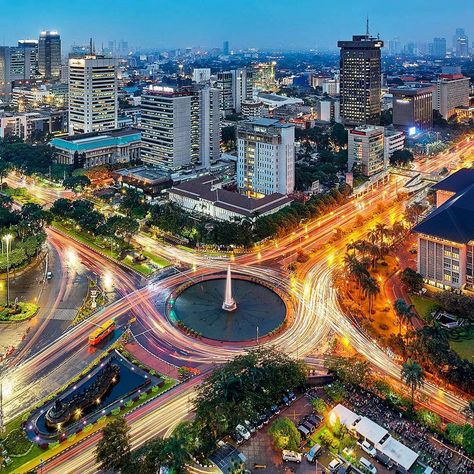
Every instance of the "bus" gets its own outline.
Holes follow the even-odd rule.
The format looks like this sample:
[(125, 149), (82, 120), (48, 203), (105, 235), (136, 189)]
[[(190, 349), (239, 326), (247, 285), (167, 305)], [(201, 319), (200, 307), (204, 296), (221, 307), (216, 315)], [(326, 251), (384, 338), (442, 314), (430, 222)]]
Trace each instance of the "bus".
[(115, 319), (110, 319), (104, 323), (90, 334), (88, 339), (90, 345), (96, 345), (111, 333), (115, 330), (116, 325)]

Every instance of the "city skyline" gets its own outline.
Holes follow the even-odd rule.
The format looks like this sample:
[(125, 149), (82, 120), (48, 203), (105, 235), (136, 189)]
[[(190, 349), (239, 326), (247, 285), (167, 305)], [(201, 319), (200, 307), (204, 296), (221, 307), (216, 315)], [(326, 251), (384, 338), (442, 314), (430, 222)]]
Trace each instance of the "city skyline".
[[(370, 0), (362, 0), (356, 4), (343, 0), (338, 9), (332, 5), (316, 5), (309, 0), (299, 0), (296, 5), (281, 1), (251, 0), (227, 2), (225, 10), (216, 0), (206, 0), (200, 3), (200, 10), (195, 10), (193, 1), (185, 0), (178, 5), (169, 4), (160, 0), (142, 0), (140, 9), (132, 12), (122, 0), (115, 2), (112, 10), (109, 1), (93, 3), (89, 0), (82, 2), (73, 1), (71, 7), (66, 12), (58, 0), (49, 0), (47, 10), (36, 11), (34, 16), (29, 14), (36, 5), (30, 0), (20, 3), (4, 6), (0, 27), (3, 33), (0, 40), (5, 45), (16, 44), (18, 39), (37, 37), (41, 30), (59, 30), (66, 49), (75, 44), (86, 44), (92, 36), (98, 48), (109, 41), (124, 39), (132, 46), (139, 48), (182, 48), (192, 46), (199, 46), (204, 48), (221, 47), (224, 40), (228, 40), (231, 48), (311, 49), (336, 50), (338, 39), (345, 39), (365, 31), (365, 16), (369, 14), (371, 34), (380, 34), (386, 41), (399, 36), (404, 41), (431, 41), (435, 37), (445, 37), (449, 47), (456, 28), (464, 28), (468, 36), (473, 37), (467, 18), (474, 16), (474, 4), (469, 5), (465, 0), (455, 0), (450, 4), (452, 13), (447, 19), (442, 8), (435, 8), (442, 5), (441, 0), (412, 2), (404, 0), (397, 3), (396, 8), (388, 5), (375, 8)], [(283, 19), (294, 16), (293, 26), (288, 28)], [(22, 27), (20, 31), (12, 18), (22, 18)], [(423, 29), (419, 28), (420, 18), (423, 22)], [(243, 15), (235, 15), (235, 11), (241, 11)]]

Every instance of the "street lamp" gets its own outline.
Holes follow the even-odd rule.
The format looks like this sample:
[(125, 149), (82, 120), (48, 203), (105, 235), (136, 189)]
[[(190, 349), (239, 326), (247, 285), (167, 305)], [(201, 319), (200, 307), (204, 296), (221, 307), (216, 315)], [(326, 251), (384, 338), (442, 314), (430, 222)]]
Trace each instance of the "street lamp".
[(7, 235), (3, 236), (3, 240), (5, 241), (6, 247), (7, 269), (7, 307), (9, 306), (10, 300), (9, 271), (9, 251), (10, 243), (13, 237), (11, 234), (5, 234)]

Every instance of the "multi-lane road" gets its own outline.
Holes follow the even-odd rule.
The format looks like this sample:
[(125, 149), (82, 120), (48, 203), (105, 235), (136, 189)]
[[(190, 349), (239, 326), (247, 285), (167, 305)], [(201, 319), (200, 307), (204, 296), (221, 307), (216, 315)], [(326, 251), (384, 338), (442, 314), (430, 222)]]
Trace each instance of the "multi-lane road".
[[(347, 203), (325, 217), (312, 221), (298, 231), (231, 260), (234, 272), (257, 276), (293, 295), (297, 303), (293, 322), (290, 328), (270, 342), (292, 355), (300, 357), (318, 353), (324, 346), (331, 331), (343, 336), (380, 371), (398, 380), (400, 373), (399, 367), (389, 356), (361, 331), (341, 309), (332, 282), (333, 272), (339, 268), (346, 243), (356, 239), (377, 221), (392, 223), (401, 218), (405, 204), (395, 198), (402, 185), (402, 178), (395, 178), (382, 192), (376, 190)], [(33, 357), (21, 361), (9, 369), (8, 375), (13, 381), (15, 397), (7, 398), (4, 407), (6, 417), (11, 418), (48, 393), (58, 387), (88, 364), (97, 355), (87, 345), (87, 336), (93, 324), (98, 324), (112, 317), (118, 318), (120, 324), (125, 324), (132, 314), (137, 317), (140, 335), (136, 339), (146, 349), (167, 362), (176, 365), (199, 365), (205, 367), (227, 360), (245, 349), (231, 343), (213, 343), (188, 337), (169, 322), (164, 312), (159, 309), (173, 288), (190, 278), (194, 280), (214, 272), (224, 270), (228, 263), (226, 259), (208, 257), (160, 244), (142, 235), (138, 236), (139, 242), (161, 255), (189, 264), (191, 269), (162, 280), (152, 280), (141, 286), (136, 277), (92, 250), (51, 229), (48, 233), (49, 240), (66, 254), (73, 255), (99, 275), (113, 279), (112, 283), (122, 297), (58, 338)], [(190, 400), (196, 380), (181, 386), (129, 416), (133, 442), (136, 447), (158, 433), (165, 433), (190, 411)], [(43, 472), (94, 472), (93, 447), (99, 435), (93, 435), (44, 466)], [(462, 142), (456, 150), (416, 165), (421, 172), (432, 172), (473, 153), (474, 140)], [(453, 416), (453, 410), (461, 409), (465, 401), (428, 383), (423, 389), (444, 416)], [(310, 260), (300, 268), (298, 278), (289, 278), (288, 273), (276, 263), (292, 257), (300, 249), (308, 251)], [(334, 241), (334, 230), (339, 227), (347, 231), (345, 237)], [(357, 215), (364, 217), (365, 225), (358, 229), (353, 229)], [(383, 201), (387, 208), (375, 218), (377, 204)]]

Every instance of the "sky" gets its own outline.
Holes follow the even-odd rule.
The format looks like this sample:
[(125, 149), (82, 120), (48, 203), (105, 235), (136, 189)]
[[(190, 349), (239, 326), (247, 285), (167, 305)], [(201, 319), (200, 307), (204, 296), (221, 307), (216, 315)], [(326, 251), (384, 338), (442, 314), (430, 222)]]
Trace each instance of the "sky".
[(14, 45), (20, 38), (37, 38), (39, 31), (46, 29), (59, 31), (66, 49), (72, 44), (87, 44), (90, 36), (98, 46), (111, 40), (127, 40), (130, 46), (146, 48), (221, 47), (224, 40), (228, 40), (232, 49), (252, 47), (266, 49), (336, 48), (337, 39), (349, 39), (351, 35), (365, 33), (365, 15), (369, 14), (371, 34), (379, 34), (385, 41), (399, 36), (402, 41), (431, 41), (434, 36), (446, 37), (449, 48), (455, 28), (464, 27), (472, 42), (474, 38), (474, 0), (185, 0), (0, 0), (0, 45)]

